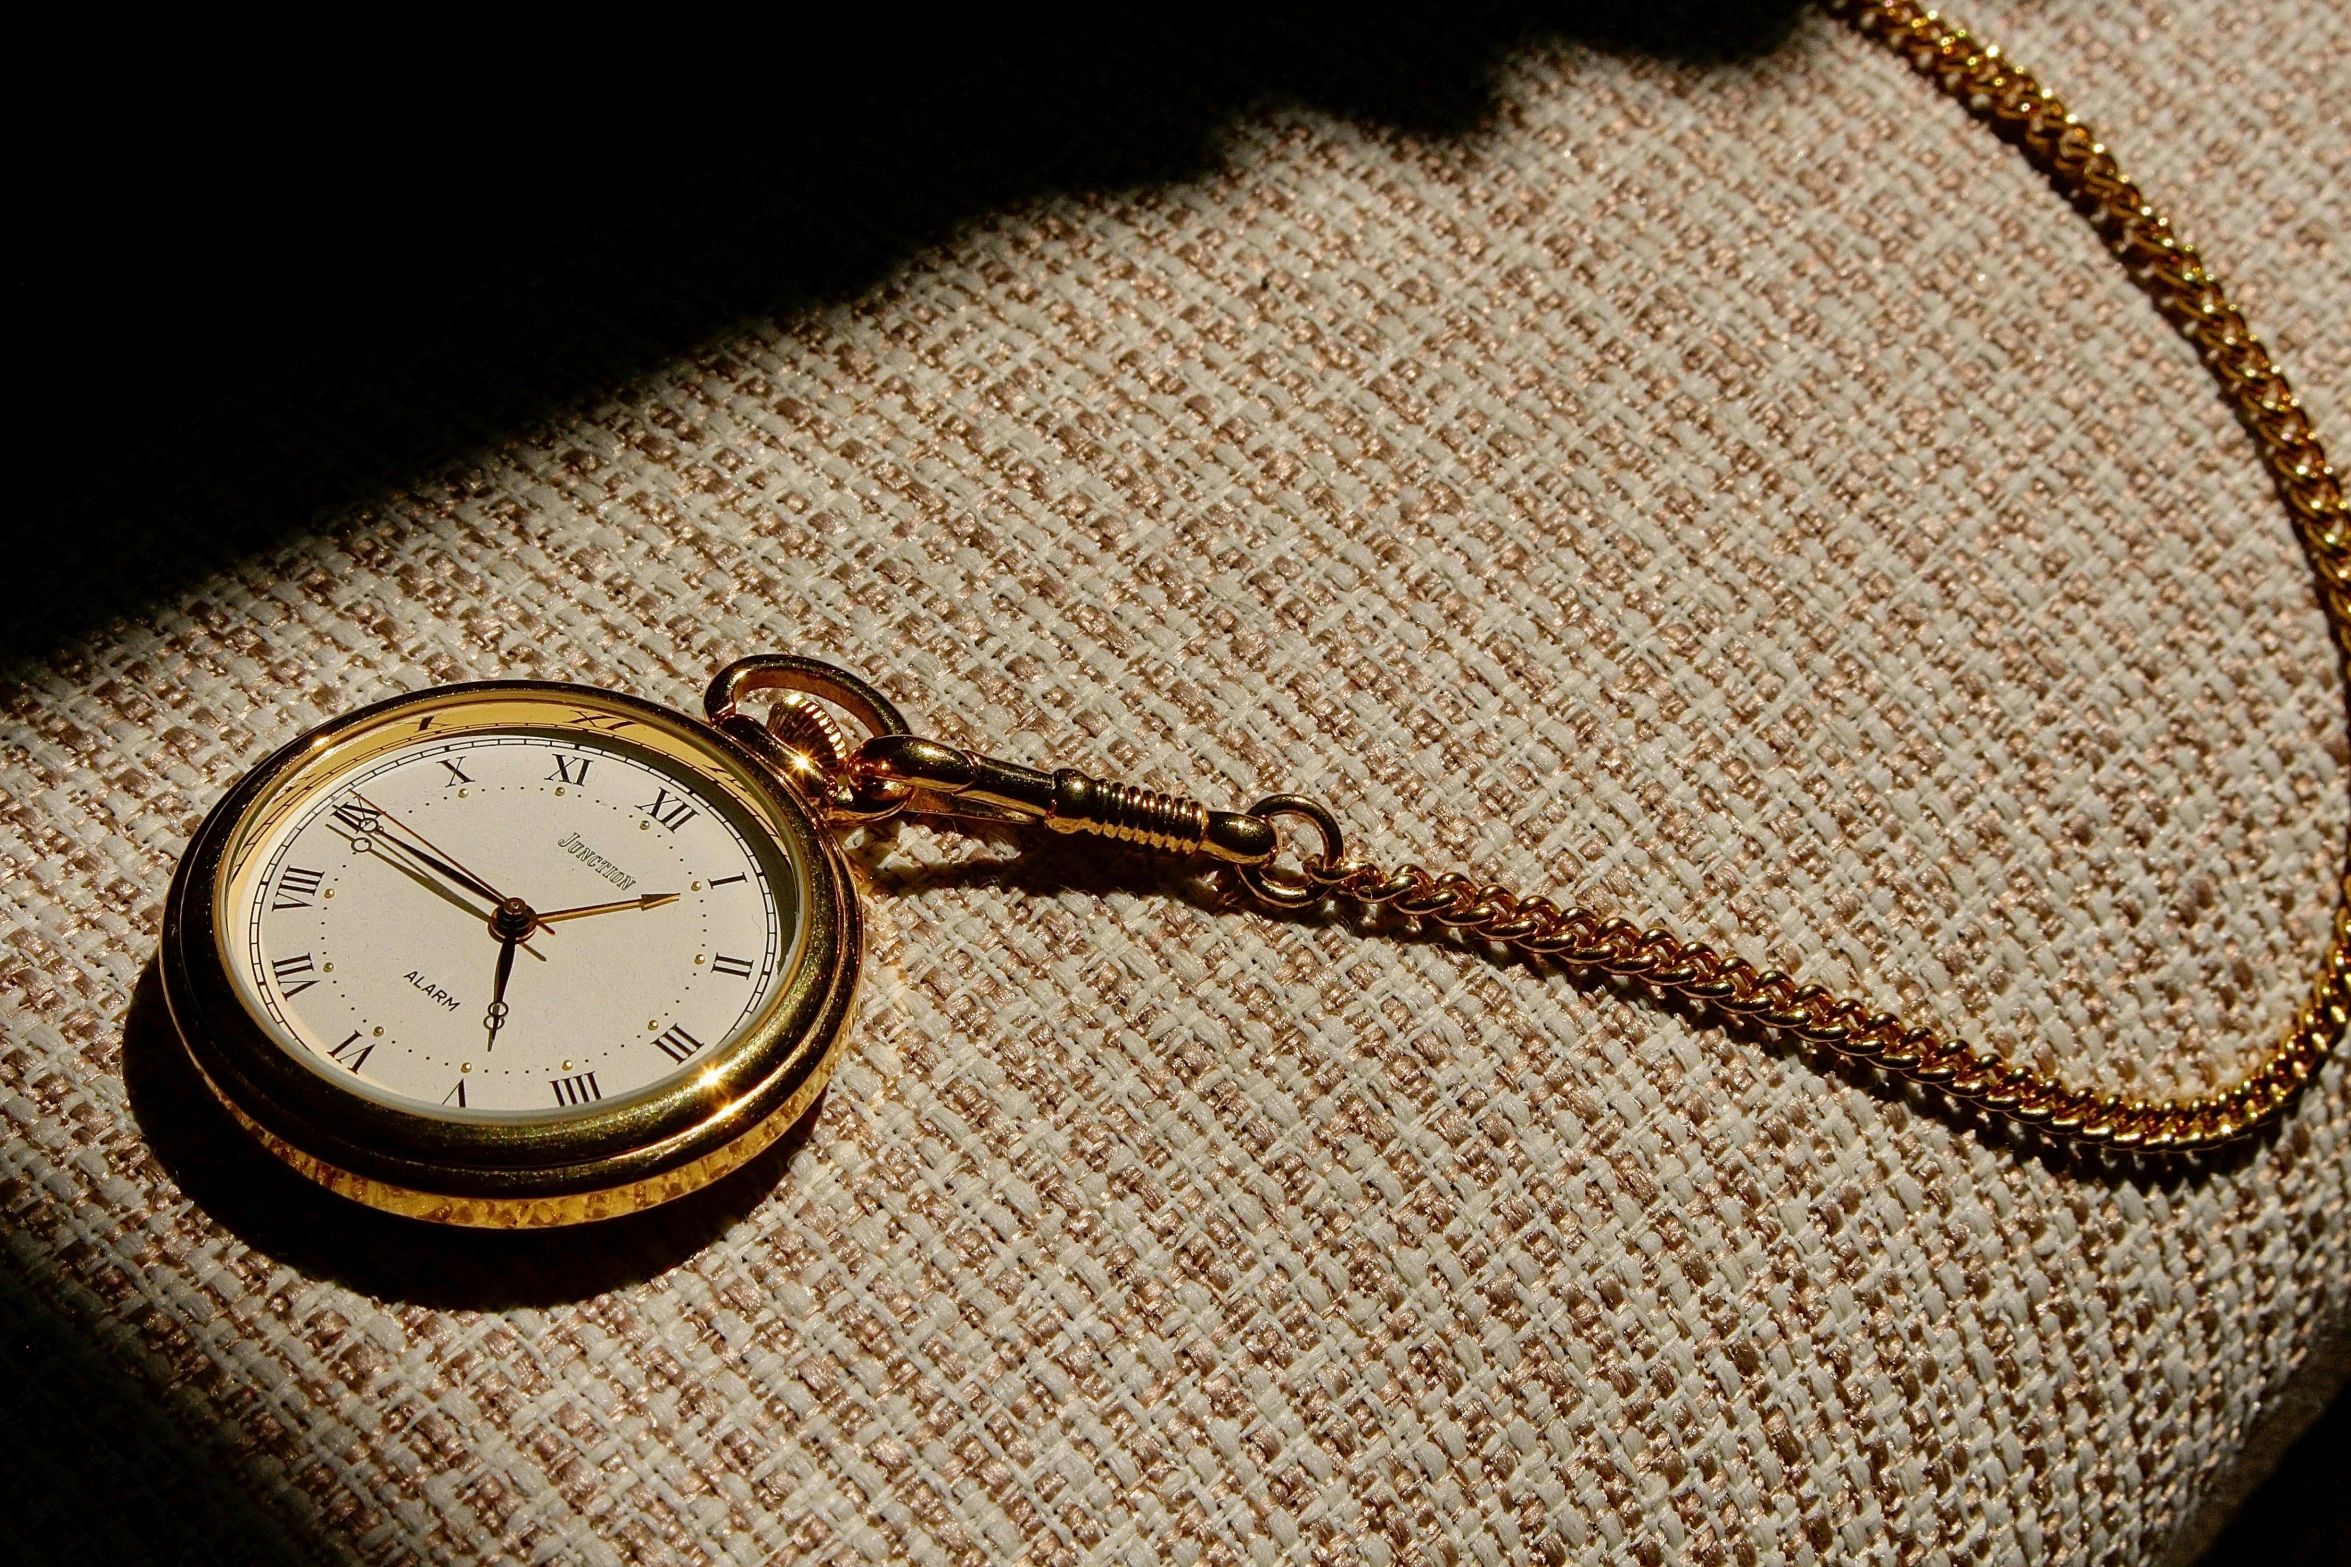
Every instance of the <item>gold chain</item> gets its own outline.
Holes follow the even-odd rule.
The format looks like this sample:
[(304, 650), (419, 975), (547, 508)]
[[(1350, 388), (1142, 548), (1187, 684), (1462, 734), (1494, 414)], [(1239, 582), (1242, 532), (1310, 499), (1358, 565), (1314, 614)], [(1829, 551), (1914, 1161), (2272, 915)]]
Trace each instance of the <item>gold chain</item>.
[[(2062, 1140), (2151, 1153), (2202, 1150), (2243, 1136), (2279, 1114), (2307, 1085), (2342, 1034), (2351, 997), (2351, 863), (2344, 868), (2331, 938), (2308, 1003), (2278, 1046), (2233, 1088), (2160, 1102), (2088, 1091), (1826, 991), (1695, 942), (1580, 906), (1567, 908), (1455, 873), (1436, 875), (1414, 864), (1391, 870), (1346, 856), (1335, 820), (1312, 802), (1283, 795), (1261, 803), (1257, 813), (1308, 818), (1324, 834), (1323, 852), (1307, 862), (1302, 885), (1244, 869), (1244, 881), (1264, 900), (1284, 905), (1330, 897), (1433, 921), (1533, 957), (1623, 979), (1789, 1035)], [(2288, 383), (2211, 272), (2055, 94), (1990, 46), (1910, 0), (1831, 0), (1830, 11), (1899, 56), (2021, 152), (2086, 216), (2133, 279), (2195, 345), (2267, 464), (2317, 579), (2318, 595), (2340, 655), (2351, 649), (2351, 524), (2337, 477)]]
[[(2351, 1001), (2351, 862), (2341, 877), (2331, 939), (2309, 1000), (2280, 1044), (2231, 1089), (2159, 1101), (2087, 1091), (1812, 985), (1660, 929), (1414, 864), (1391, 870), (1348, 855), (1337, 819), (1314, 800), (1278, 794), (1237, 815), (1064, 769), (1048, 773), (912, 737), (888, 700), (844, 672), (792, 655), (770, 655), (733, 665), (712, 684), (711, 717), (751, 746), (770, 747), (787, 773), (812, 777), (835, 820), (875, 822), (900, 812), (1040, 824), (1060, 833), (1090, 833), (1165, 853), (1206, 855), (1223, 862), (1265, 906), (1295, 911), (1335, 900), (1433, 922), (1539, 961), (1625, 981), (1657, 999), (1698, 1003), (1733, 1020), (1826, 1049), (1953, 1103), (2032, 1128), (2055, 1140), (2147, 1154), (2183, 1154), (2240, 1139), (2276, 1117), (2302, 1092), (2343, 1033)], [(2015, 147), (2088, 219), (2134, 280), (2193, 343), (2262, 454), (2310, 562), (2339, 659), (2351, 658), (2351, 520), (2340, 484), (2290, 387), (2215, 278), (2085, 126), (2030, 74), (1913, 0), (1828, 0), (1831, 12), (1895, 53)], [(787, 702), (762, 726), (736, 714), (737, 697), (779, 684), (851, 707), (875, 733), (852, 755)], [(1294, 872), (1276, 870), (1276, 820), (1308, 821), (1322, 843)]]

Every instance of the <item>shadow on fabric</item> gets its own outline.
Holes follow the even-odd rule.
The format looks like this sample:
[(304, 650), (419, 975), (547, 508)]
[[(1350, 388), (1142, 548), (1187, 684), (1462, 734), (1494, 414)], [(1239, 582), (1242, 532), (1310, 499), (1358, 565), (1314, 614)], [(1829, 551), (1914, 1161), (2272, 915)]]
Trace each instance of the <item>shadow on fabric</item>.
[(4, 540), (17, 590), (0, 622), (0, 670), (63, 647), (247, 554), (297, 537), (331, 513), (449, 469), (706, 344), (733, 324), (857, 297), (964, 223), (1055, 193), (1140, 191), (1208, 173), (1238, 118), (1286, 103), (1337, 114), (1390, 134), (1447, 138), (1472, 133), (1494, 109), (1501, 65), (1513, 46), (1550, 38), (1686, 61), (1738, 62), (1787, 39), (1798, 0), (1401, 0), (1103, 13), (1074, 24), (1025, 13), (882, 33), (869, 16), (741, 36), (615, 39), (583, 37), (503, 58), (476, 38), (374, 38), (384, 81), (352, 80), (348, 58), (307, 73), (209, 37), (172, 58), (113, 65), (104, 85), (61, 84), (57, 136), (28, 161), (29, 244), (20, 253), (20, 492)]
[[(42, 1299), (18, 1267), (0, 1267), (0, 1427), (9, 1437), (0, 1474), (0, 1560), (31, 1564), (105, 1563), (109, 1567), (158, 1562), (210, 1567), (288, 1567), (320, 1559), (321, 1551), (306, 1543), (301, 1504), (267, 1480), (222, 1483), (247, 1467), (234, 1430), (204, 1417), (193, 1394), (124, 1370), (125, 1347)], [(130, 1359), (147, 1360), (141, 1346), (129, 1349)]]
[(211, 1218), (253, 1250), (312, 1278), (330, 1279), (373, 1298), (447, 1309), (492, 1310), (573, 1302), (655, 1277), (712, 1243), (750, 1213), (778, 1183), (824, 1113), (824, 1097), (788, 1133), (742, 1168), (699, 1192), (644, 1213), (563, 1230), (510, 1231), (451, 1228), (385, 1214), (334, 1195), (297, 1175), (261, 1148), (219, 1105), (182, 1048), (152, 965), (137, 989), (124, 1032), (123, 1071), (134, 1116), (151, 1151), (182, 1192)]

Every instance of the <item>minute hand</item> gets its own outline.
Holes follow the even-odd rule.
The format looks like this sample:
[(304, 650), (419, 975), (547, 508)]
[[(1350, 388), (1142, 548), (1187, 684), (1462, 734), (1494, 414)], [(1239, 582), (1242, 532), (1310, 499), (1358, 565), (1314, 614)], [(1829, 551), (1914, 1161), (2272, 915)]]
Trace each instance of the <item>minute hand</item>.
[(427, 851), (379, 829), (380, 834), (390, 840), (390, 846), (400, 854), (419, 862), (438, 875), (494, 903), (503, 902), (495, 890), (485, 883)]
[[(360, 833), (338, 820), (333, 829), (355, 845), (372, 844), (376, 858), (406, 878), (465, 913), (480, 918), (484, 912), (466, 897), (471, 885), (444, 864), (428, 863), (429, 857), (379, 827), (372, 835)], [(525, 940), (519, 948), (544, 963), (545, 956)]]
[(351, 797), (373, 814), (374, 822), (368, 830), (380, 832), (393, 839), (400, 850), (456, 883), (496, 904), (506, 902), (505, 896), (485, 880), (460, 866), (413, 828), (395, 818), (354, 789)]

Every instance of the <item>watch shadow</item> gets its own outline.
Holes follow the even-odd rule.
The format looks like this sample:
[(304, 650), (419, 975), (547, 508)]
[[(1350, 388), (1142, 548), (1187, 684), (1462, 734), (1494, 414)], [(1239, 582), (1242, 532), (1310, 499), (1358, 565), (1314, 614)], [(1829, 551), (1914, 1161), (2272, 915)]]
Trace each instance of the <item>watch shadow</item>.
[(122, 1063), (132, 1113), (163, 1171), (205, 1216), (252, 1249), (313, 1278), (329, 1279), (375, 1298), (440, 1308), (487, 1310), (571, 1303), (659, 1276), (745, 1220), (781, 1181), (822, 1113), (824, 1097), (788, 1132), (745, 1166), (696, 1193), (635, 1215), (555, 1230), (486, 1230), (435, 1225), (373, 1210), (308, 1182), (270, 1155), (230, 1117), (195, 1070), (168, 1012), (157, 968), (151, 963), (138, 984), (125, 1020)]

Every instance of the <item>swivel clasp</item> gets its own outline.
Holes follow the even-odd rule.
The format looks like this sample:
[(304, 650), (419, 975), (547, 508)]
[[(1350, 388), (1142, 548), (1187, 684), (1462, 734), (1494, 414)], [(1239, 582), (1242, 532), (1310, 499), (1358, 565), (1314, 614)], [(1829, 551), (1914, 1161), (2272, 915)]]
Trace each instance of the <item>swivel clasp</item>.
[(1212, 810), (1199, 803), (1131, 785), (1100, 780), (1068, 767), (1049, 772), (984, 756), (911, 734), (877, 734), (868, 739), (850, 760), (847, 772), (872, 792), (908, 791), (906, 809), (917, 813), (1040, 825), (1059, 833), (1096, 835), (1171, 855), (1202, 854), (1237, 867), (1263, 865), (1273, 857), (1279, 842), (1273, 823), (1261, 817)]

